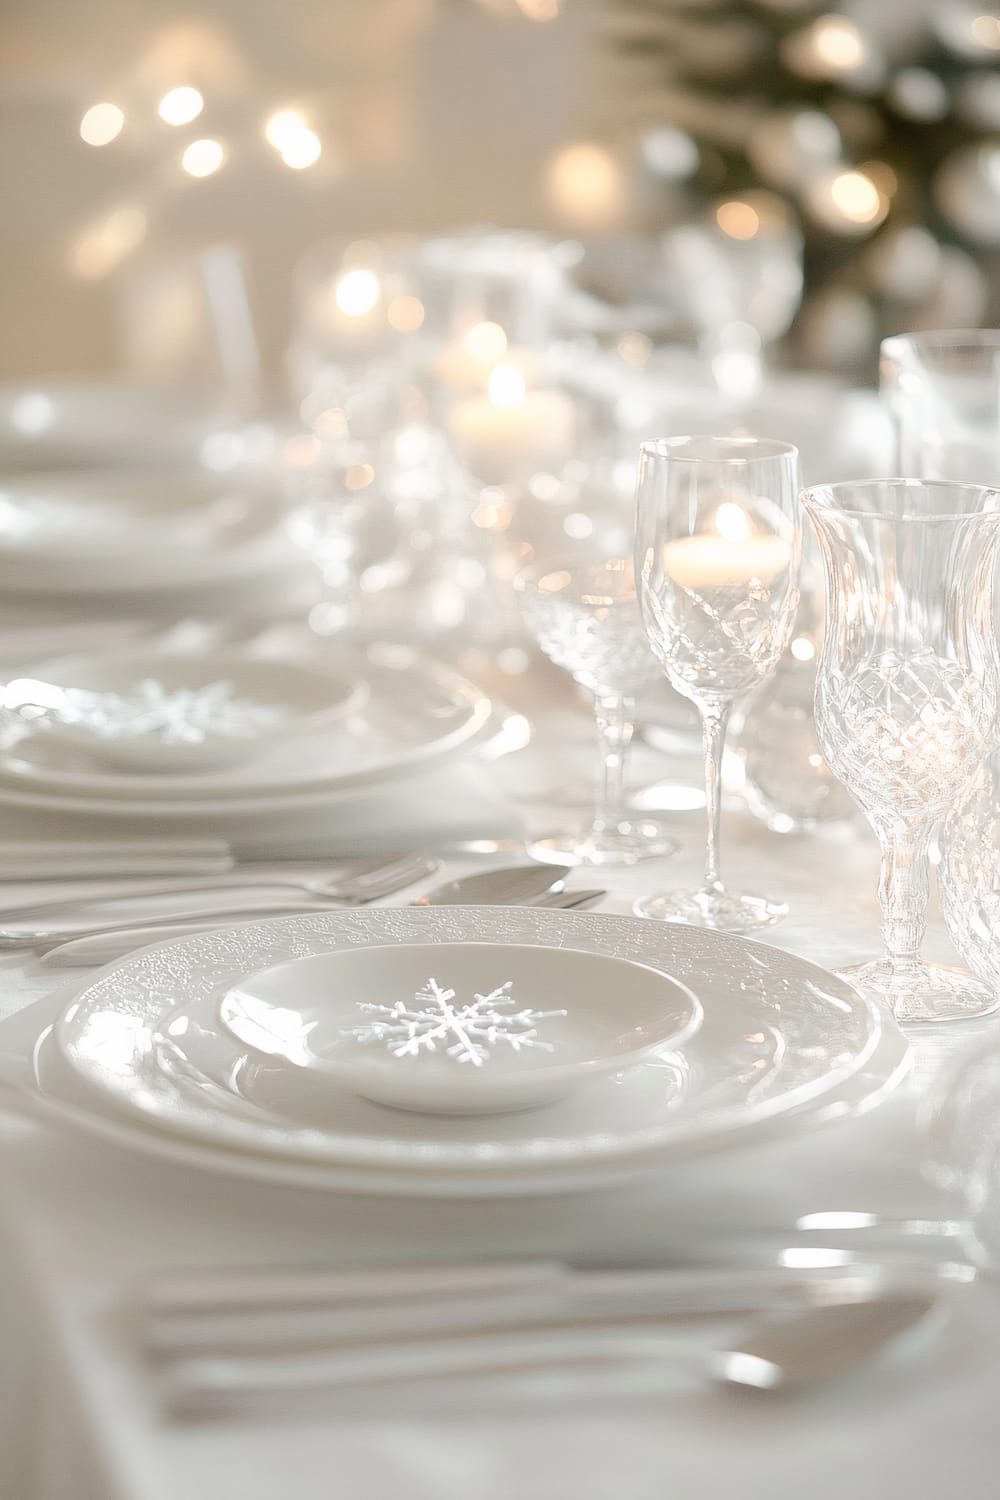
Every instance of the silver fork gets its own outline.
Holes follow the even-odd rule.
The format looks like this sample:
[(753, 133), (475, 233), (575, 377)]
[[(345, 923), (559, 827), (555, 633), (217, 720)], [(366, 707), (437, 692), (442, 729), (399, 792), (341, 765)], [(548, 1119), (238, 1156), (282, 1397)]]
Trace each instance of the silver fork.
[[(284, 887), (303, 893), (303, 900), (259, 897), (245, 901), (236, 899), (210, 911), (196, 909), (171, 912), (171, 922), (193, 921), (242, 913), (262, 913), (284, 910), (320, 909), (328, 901), (351, 905), (363, 904), (389, 895), (434, 873), (438, 867), (438, 861), (428, 856), (410, 854), (355, 875), (333, 880), (321, 877), (292, 880), (285, 878), (237, 885), (239, 890), (265, 890)], [(130, 930), (141, 925), (141, 918), (134, 916), (116, 921), (102, 920), (60, 928), (0, 928), (0, 951), (27, 947), (50, 946), (89, 934)], [(220, 888), (209, 883), (185, 886), (187, 893)], [(30, 908), (30, 916), (44, 909), (39, 906)]]
[[(55, 967), (92, 967), (117, 959), (138, 948), (216, 928), (221, 925), (218, 917), (214, 916), (193, 922), (175, 922), (137, 926), (107, 933), (106, 929), (66, 942), (58, 942), (39, 956), (42, 964)], [(552, 909), (585, 910), (599, 903), (607, 893), (603, 890), (590, 890), (553, 892), (534, 900), (528, 904)]]

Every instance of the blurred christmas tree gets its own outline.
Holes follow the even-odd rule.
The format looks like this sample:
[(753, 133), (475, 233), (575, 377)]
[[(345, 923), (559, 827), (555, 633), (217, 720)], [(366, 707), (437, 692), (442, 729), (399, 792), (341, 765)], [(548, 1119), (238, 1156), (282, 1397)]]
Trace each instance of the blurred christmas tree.
[(883, 333), (916, 327), (973, 326), (1000, 316), (1000, 14), (985, 14), (983, 0), (861, 1), (834, 14), (812, 0), (604, 0), (603, 33), (631, 130), (641, 140), (644, 165), (663, 180), (671, 218), (700, 206), (711, 212), (750, 192), (778, 194), (801, 225), (805, 246), (806, 296), (792, 336), (797, 353), (812, 362), (865, 365)]

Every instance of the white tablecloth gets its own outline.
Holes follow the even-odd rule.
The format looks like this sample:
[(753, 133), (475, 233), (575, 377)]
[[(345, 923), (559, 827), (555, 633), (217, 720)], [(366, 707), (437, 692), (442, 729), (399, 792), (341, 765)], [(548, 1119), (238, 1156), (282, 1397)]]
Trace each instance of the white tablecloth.
[[(333, 1495), (359, 1500), (669, 1500), (841, 1500), (938, 1500), (942, 1493), (992, 1500), (1000, 1486), (1000, 1288), (984, 1282), (955, 1294), (946, 1324), (924, 1347), (813, 1395), (790, 1401), (736, 1397), (691, 1384), (650, 1394), (614, 1394), (526, 1411), (408, 1410), (401, 1395), (361, 1419), (339, 1420), (337, 1410), (293, 1421), (170, 1425), (163, 1421), (130, 1324), (133, 1288), (153, 1270), (187, 1264), (306, 1258), (364, 1259), (473, 1252), (656, 1253), (680, 1230), (791, 1223), (797, 1213), (838, 1207), (930, 1215), (954, 1210), (921, 1180), (912, 1104), (941, 1060), (971, 1038), (1000, 1036), (1000, 1018), (922, 1035), (913, 1084), (872, 1116), (685, 1169), (619, 1192), (475, 1204), (391, 1201), (303, 1193), (193, 1173), (8, 1118), (0, 1135), (0, 1496), (7, 1500), (327, 1500)], [(874, 951), (877, 939), (875, 846), (864, 831), (842, 841), (773, 836), (737, 812), (726, 829), (726, 871), (732, 882), (789, 898), (793, 911), (772, 940), (830, 965)], [(670, 863), (610, 876), (609, 911), (627, 911), (634, 895), (650, 886), (695, 878), (700, 860), (701, 815), (676, 817), (684, 852)], [(583, 756), (568, 756), (561, 737), (494, 768), (508, 790), (572, 782)], [(13, 1016), (68, 975), (8, 959), (0, 972), (0, 1013)], [(663, 760), (646, 754), (635, 765), (639, 780), (665, 773)], [(939, 923), (933, 920), (928, 951), (950, 953)]]

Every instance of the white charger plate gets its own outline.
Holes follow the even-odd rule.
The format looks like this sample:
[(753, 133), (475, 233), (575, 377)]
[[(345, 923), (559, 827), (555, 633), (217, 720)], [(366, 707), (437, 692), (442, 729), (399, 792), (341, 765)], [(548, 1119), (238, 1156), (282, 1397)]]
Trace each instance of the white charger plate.
[(39, 474), (0, 481), (0, 585), (18, 592), (83, 596), (194, 589), (268, 575), (291, 564), (297, 555), (285, 528), (285, 507), (279, 496), (240, 480), (197, 473), (172, 473), (151, 469), (117, 469)]
[(41, 734), (16, 741), (0, 759), (0, 804), (115, 816), (191, 817), (211, 814), (260, 814), (323, 804), (335, 793), (405, 775), (462, 749), (488, 726), (493, 704), (483, 692), (451, 669), (403, 648), (382, 647), (358, 658), (336, 657), (337, 675), (368, 684), (368, 695), (358, 711), (320, 733), (275, 743), (250, 760), (212, 772), (139, 775), (99, 767), (85, 751)]
[[(515, 908), (398, 909), (272, 919), (152, 948), (112, 967), (80, 991), (57, 1023), (59, 1047), (76, 1076), (70, 1101), (107, 1121), (132, 1117), (161, 1154), (210, 1152), (212, 1167), (226, 1161), (237, 1173), (367, 1193), (488, 1196), (589, 1188), (770, 1135), (794, 1117), (834, 1118), (880, 1097), (903, 1071), (906, 1047), (895, 1028), (847, 985), (804, 959), (740, 938), (630, 919)], [(705, 1022), (682, 1058), (672, 1054), (626, 1070), (545, 1109), (472, 1121), (415, 1116), (369, 1104), (290, 1068), (263, 1061), (223, 1035), (216, 1014), (221, 995), (250, 971), (341, 946), (462, 940), (470, 938), (572, 947), (660, 966), (694, 988), (705, 1006)], [(40, 1081), (49, 1091), (66, 1092), (59, 1068)]]

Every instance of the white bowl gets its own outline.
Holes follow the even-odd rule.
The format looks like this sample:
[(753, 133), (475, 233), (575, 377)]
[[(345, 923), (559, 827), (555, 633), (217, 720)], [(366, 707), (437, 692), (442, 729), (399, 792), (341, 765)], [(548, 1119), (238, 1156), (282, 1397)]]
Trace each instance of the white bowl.
[[(3, 702), (48, 736), (82, 748), (110, 767), (135, 772), (183, 772), (221, 768), (249, 759), (279, 738), (310, 733), (358, 709), (368, 692), (364, 681), (349, 681), (319, 668), (288, 661), (215, 653), (169, 655), (133, 650), (112, 655), (67, 657), (39, 665), (30, 676), (8, 683)], [(136, 720), (134, 709), (115, 702), (116, 697), (133, 706), (145, 683), (153, 683), (167, 695), (202, 692), (214, 686), (229, 685), (223, 703), (213, 710), (202, 703), (186, 711), (180, 698), (175, 699), (177, 719), (173, 725), (144, 726)], [(82, 698), (85, 694), (110, 695), (104, 703)], [(45, 710), (32, 719), (32, 705)]]
[(461, 1115), (501, 1113), (549, 1104), (604, 1073), (622, 1070), (648, 1054), (681, 1045), (697, 1031), (703, 1013), (695, 994), (669, 975), (642, 964), (567, 948), (461, 942), (356, 948), (290, 961), (252, 975), (224, 995), (218, 1012), (223, 1026), (246, 1046), (322, 1074), (373, 1102), (422, 1113)]

